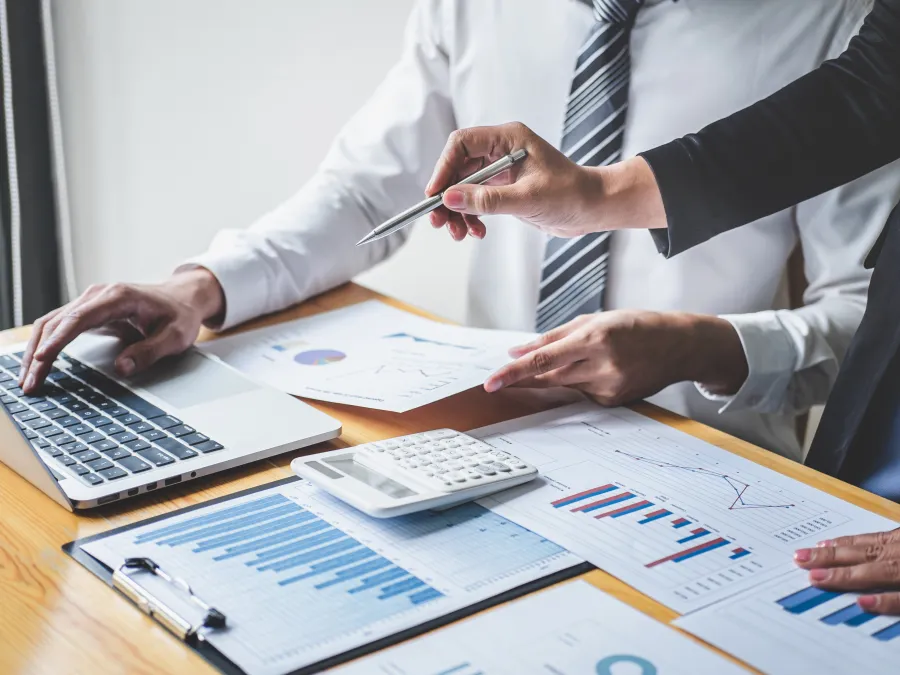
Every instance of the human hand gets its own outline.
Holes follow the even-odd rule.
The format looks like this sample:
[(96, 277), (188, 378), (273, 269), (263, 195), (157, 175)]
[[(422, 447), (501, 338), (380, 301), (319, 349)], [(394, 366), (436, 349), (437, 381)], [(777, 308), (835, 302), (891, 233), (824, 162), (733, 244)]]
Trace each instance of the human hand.
[(484, 386), (490, 393), (506, 386), (535, 387), (565, 386), (583, 391), (603, 405), (614, 406), (649, 396), (674, 383), (682, 381), (698, 381), (723, 394), (736, 393), (747, 376), (747, 363), (739, 337), (730, 323), (716, 317), (678, 313), (663, 313), (629, 310), (617, 310), (581, 316), (541, 336), (531, 343), (510, 350), (510, 355), (517, 359), (490, 376)]
[(797, 550), (793, 558), (798, 566), (809, 571), (809, 578), (812, 585), (826, 590), (868, 592), (858, 598), (857, 603), (867, 612), (875, 614), (900, 615), (900, 529), (887, 532), (841, 537), (831, 541), (822, 542), (815, 548)]
[(43, 316), (34, 323), (32, 335), (23, 354), (19, 383), (26, 393), (35, 393), (40, 387), (60, 352), (81, 333), (95, 328), (106, 327), (130, 343), (116, 359), (115, 366), (120, 375), (127, 376), (140, 371), (166, 356), (182, 352), (195, 342), (202, 322), (221, 313), (224, 308), (223, 292), (214, 276), (203, 268), (176, 273), (164, 283), (152, 285), (113, 284), (92, 286), (74, 301)]
[[(574, 237), (601, 230), (635, 227), (658, 228), (666, 226), (665, 215), (659, 190), (649, 165), (639, 157), (607, 167), (582, 167), (572, 161), (520, 122), (491, 127), (477, 127), (455, 131), (449, 138), (426, 190), (428, 196), (444, 191), (443, 206), (430, 214), (431, 224), (437, 228), (447, 225), (453, 239), (461, 240), (468, 234), (478, 238), (485, 237), (486, 228), (479, 216), (500, 213), (516, 216), (553, 236)], [(517, 149), (525, 149), (529, 155), (524, 160), (484, 185), (455, 185), (460, 180)]]

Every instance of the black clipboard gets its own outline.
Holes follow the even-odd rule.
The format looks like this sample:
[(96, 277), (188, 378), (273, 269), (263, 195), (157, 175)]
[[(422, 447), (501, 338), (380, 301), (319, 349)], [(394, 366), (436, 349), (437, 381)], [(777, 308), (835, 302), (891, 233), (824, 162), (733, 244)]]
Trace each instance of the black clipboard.
[[(309, 675), (394, 645), (487, 609), (596, 569), (592, 564), (585, 562), (522, 585), (419, 625), (290, 672), (283, 675)], [(294, 476), (238, 492), (147, 519), (102, 533), (70, 542), (62, 546), (63, 551), (102, 580), (113, 589), (113, 570), (83, 550), (84, 545), (123, 532), (199, 509), (300, 480)], [(246, 675), (245, 671), (235, 664), (205, 640), (185, 639), (180, 641), (225, 675)], [(169, 630), (169, 634), (174, 638), (179, 638)], [(127, 599), (126, 595), (118, 593)]]

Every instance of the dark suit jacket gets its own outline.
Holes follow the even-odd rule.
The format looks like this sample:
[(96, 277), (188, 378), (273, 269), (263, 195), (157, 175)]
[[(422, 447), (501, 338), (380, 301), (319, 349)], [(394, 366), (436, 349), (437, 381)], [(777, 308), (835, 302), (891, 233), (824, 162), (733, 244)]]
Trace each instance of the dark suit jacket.
[[(641, 154), (651, 166), (662, 195), (669, 228), (652, 233), (661, 252), (671, 256), (723, 232), (781, 210), (861, 176), (900, 157), (900, 0), (879, 0), (845, 53), (762, 101), (693, 134)], [(843, 364), (807, 462), (830, 474), (841, 475), (849, 452), (866, 452), (862, 421), (873, 400), (874, 391), (900, 345), (900, 209), (895, 208), (869, 259), (876, 262), (866, 313)]]

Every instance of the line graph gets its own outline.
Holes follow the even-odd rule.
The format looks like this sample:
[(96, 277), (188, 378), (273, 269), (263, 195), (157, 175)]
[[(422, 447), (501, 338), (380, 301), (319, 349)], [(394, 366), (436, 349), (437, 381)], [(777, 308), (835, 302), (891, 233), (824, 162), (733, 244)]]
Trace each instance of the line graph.
[(662, 468), (668, 468), (681, 470), (722, 480), (734, 491), (735, 495), (734, 501), (728, 506), (728, 510), (768, 508), (772, 509), (789, 509), (795, 507), (795, 504), (768, 504), (754, 503), (746, 501), (744, 495), (752, 485), (726, 474), (714, 471), (701, 467), (684, 466), (637, 455), (619, 450), (615, 452), (637, 461), (646, 462)]

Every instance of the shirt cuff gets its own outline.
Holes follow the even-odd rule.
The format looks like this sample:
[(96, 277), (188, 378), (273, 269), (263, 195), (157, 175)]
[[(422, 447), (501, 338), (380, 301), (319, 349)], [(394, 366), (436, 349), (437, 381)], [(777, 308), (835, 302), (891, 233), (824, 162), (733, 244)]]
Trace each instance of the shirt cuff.
[(735, 395), (723, 395), (715, 394), (699, 383), (694, 383), (698, 390), (706, 399), (724, 403), (718, 413), (752, 410), (762, 413), (777, 413), (783, 406), (784, 398), (794, 374), (796, 362), (796, 348), (773, 310), (749, 314), (720, 316), (734, 327), (740, 339), (748, 366), (748, 377)]
[(259, 299), (266, 297), (265, 275), (260, 273), (258, 263), (250, 253), (243, 253), (240, 249), (232, 248), (227, 252), (209, 251), (186, 261), (176, 269), (176, 272), (200, 267), (206, 269), (214, 275), (222, 288), (225, 301), (225, 311), (220, 325), (206, 325), (213, 331), (223, 331), (260, 315)]

